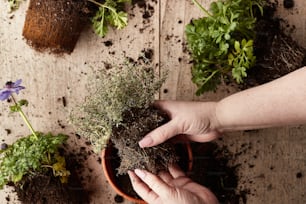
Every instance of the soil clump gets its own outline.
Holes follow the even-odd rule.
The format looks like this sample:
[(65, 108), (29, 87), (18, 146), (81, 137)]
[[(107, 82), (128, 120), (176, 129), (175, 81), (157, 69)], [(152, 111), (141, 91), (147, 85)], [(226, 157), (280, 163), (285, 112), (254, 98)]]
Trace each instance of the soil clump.
[(146, 169), (152, 173), (156, 173), (162, 170), (167, 170), (169, 165), (177, 162), (178, 158), (175, 153), (174, 144), (167, 142), (161, 144), (157, 146), (151, 148), (147, 148), (143, 149), (139, 147), (138, 143), (146, 134), (160, 126), (165, 123), (169, 120), (167, 116), (160, 111), (154, 108), (141, 109), (136, 108), (123, 113), (123, 122), (124, 126), (114, 127), (113, 130), (113, 134), (111, 140), (118, 151), (121, 161), (120, 166), (118, 169), (118, 174), (125, 174), (128, 170), (132, 170), (138, 168), (142, 169)]
[(60, 181), (59, 177), (54, 177), (53, 173), (51, 169), (46, 171), (24, 176), (22, 180), (17, 184), (11, 183), (8, 185), (13, 186), (15, 192), (17, 193), (18, 199), (21, 203), (26, 204), (38, 203), (49, 204), (57, 203), (60, 204), (85, 204), (90, 203), (90, 192), (85, 189), (82, 181), (79, 176), (79, 170), (84, 168), (83, 165), (84, 159), (87, 159), (82, 155), (76, 154), (64, 149), (61, 149), (61, 153), (65, 156), (66, 162), (66, 167), (71, 173), (68, 180), (68, 183), (64, 184)]
[(256, 36), (254, 42), (254, 53), (256, 57), (256, 62), (255, 66), (251, 68), (248, 72), (248, 77), (246, 77), (242, 86), (243, 88), (247, 88), (262, 84), (271, 81), (287, 74), (306, 65), (306, 49), (302, 47), (295, 41), (294, 41), (290, 35), (285, 34), (285, 32), (281, 25), (282, 19), (274, 17), (274, 14), (276, 10), (276, 4), (270, 4), (264, 8), (264, 14), (262, 17), (258, 12), (257, 19), (258, 19), (255, 28)]

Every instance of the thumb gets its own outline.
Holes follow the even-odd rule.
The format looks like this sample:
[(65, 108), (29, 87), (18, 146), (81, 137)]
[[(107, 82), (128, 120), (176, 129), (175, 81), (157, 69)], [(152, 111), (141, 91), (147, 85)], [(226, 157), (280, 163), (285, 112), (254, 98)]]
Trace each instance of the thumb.
[(181, 133), (180, 129), (179, 128), (176, 124), (178, 124), (173, 120), (172, 120), (167, 123), (157, 128), (146, 135), (143, 139), (139, 141), (139, 146), (142, 148), (146, 147), (150, 147), (155, 146), (162, 143), (171, 138)]

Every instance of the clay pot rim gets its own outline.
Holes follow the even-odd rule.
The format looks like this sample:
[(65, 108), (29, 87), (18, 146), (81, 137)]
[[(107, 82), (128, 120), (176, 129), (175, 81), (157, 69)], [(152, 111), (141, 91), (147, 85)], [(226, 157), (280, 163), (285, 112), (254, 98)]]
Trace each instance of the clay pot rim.
[[(129, 195), (124, 192), (119, 188), (117, 186), (113, 180), (112, 180), (110, 175), (108, 171), (107, 170), (106, 159), (104, 159), (106, 155), (106, 149), (110, 147), (105, 147), (107, 148), (103, 149), (101, 154), (102, 156), (102, 168), (105, 176), (108, 182), (118, 195), (122, 196), (125, 199), (138, 204), (146, 204), (146, 202), (141, 199), (138, 199)], [(182, 143), (185, 144), (187, 148), (188, 160), (188, 171), (190, 171), (192, 170), (193, 162), (193, 155), (190, 143), (189, 141), (186, 141)]]

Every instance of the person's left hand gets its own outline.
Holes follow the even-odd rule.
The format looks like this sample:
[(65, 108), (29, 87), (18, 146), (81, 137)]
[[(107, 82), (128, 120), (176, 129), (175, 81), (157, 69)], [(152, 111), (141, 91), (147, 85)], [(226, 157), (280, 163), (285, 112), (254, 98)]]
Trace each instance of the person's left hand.
[(177, 165), (169, 166), (169, 172), (163, 171), (156, 175), (144, 170), (137, 169), (134, 171), (130, 171), (128, 172), (134, 189), (142, 199), (148, 203), (153, 204), (217, 204), (218, 201), (214, 194), (208, 189), (194, 182), (189, 178), (179, 169)]

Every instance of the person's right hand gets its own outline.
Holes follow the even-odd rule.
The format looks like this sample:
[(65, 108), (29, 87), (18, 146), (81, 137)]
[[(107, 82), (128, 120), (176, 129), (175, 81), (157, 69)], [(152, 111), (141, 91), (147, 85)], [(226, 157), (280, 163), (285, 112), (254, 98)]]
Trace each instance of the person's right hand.
[(194, 102), (172, 101), (157, 101), (155, 104), (157, 108), (159, 108), (167, 113), (171, 120), (167, 123), (163, 125), (152, 131), (143, 138), (139, 143), (140, 147), (151, 147), (159, 144), (175, 136), (183, 134), (190, 140), (198, 142), (207, 142), (216, 139), (220, 134), (217, 129), (219, 125), (215, 113), (216, 106), (217, 102)]
[(136, 169), (136, 170), (128, 172), (132, 183), (133, 188), (143, 200), (150, 204), (218, 204), (218, 201), (214, 194), (207, 188), (196, 183), (186, 176), (184, 172), (176, 165), (169, 165), (169, 171), (162, 171), (155, 175), (145, 170)]

